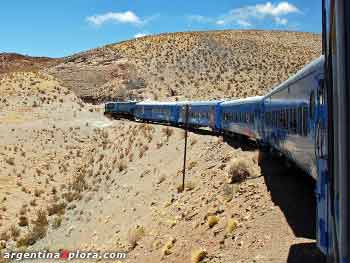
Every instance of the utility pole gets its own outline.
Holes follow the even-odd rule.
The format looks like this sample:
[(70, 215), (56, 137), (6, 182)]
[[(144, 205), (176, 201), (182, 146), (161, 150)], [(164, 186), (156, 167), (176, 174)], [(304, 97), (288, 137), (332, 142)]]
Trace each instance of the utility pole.
[(188, 131), (188, 127), (189, 109), (189, 105), (186, 104), (185, 107), (185, 137), (184, 152), (183, 169), (182, 187), (182, 191), (186, 190), (185, 189), (185, 183), (186, 169), (186, 165), (187, 149)]

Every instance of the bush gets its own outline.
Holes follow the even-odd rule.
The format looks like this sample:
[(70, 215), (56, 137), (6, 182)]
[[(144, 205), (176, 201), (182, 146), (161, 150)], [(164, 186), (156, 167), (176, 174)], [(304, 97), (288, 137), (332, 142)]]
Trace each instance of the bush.
[(228, 174), (230, 183), (237, 183), (241, 182), (245, 180), (251, 175), (250, 172), (249, 162), (245, 159), (234, 159), (231, 163), (228, 169)]
[(55, 229), (59, 228), (61, 225), (63, 218), (59, 216), (60, 217), (55, 217), (53, 220), (52, 224), (52, 228)]
[(145, 230), (143, 226), (141, 226), (137, 225), (136, 227), (132, 228), (128, 231), (128, 239), (129, 243), (133, 249), (134, 248), (135, 248), (140, 240), (144, 237), (145, 233)]
[(167, 137), (167, 140), (171, 137), (174, 131), (172, 128), (166, 127), (162, 129), (163, 134)]

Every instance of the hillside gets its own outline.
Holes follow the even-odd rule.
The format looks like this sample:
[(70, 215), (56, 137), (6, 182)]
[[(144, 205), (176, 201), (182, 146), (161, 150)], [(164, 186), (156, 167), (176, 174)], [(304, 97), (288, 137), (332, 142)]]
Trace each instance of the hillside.
[(320, 35), (296, 32), (262, 31), (215, 31), (208, 32), (172, 33), (145, 37), (110, 45), (71, 56), (62, 63), (52, 68), (47, 72), (58, 78), (64, 86), (72, 88), (79, 96), (96, 101), (104, 101), (114, 99), (147, 99), (166, 100), (226, 98), (243, 97), (264, 94), (275, 85), (283, 81), (321, 54), (321, 40)]
[[(221, 31), (215, 32), (166, 34), (128, 41), (76, 54), (56, 62), (49, 60), (40, 66), (41, 70), (23, 70), (21, 63), (14, 67), (16, 59), (3, 63), (8, 72), (0, 75), (0, 254), (6, 251), (70, 250), (91, 251), (127, 251), (127, 263), (183, 262), (240, 263), (247, 262), (303, 262), (318, 263), (323, 261), (315, 245), (315, 217), (314, 182), (294, 167), (286, 166), (282, 160), (260, 152), (254, 143), (246, 140), (218, 137), (204, 130), (189, 133), (187, 172), (185, 191), (181, 191), (184, 133), (180, 128), (121, 120), (112, 120), (103, 116), (103, 105), (91, 105), (85, 101), (99, 102), (115, 98), (159, 99), (170, 100), (189, 98), (194, 99), (221, 97), (249, 96), (266, 92), (272, 85), (289, 76), (320, 54), (320, 36), (305, 33), (249, 31)], [(9, 262), (0, 258), (0, 262)]]
[(29, 72), (38, 71), (45, 68), (55, 65), (63, 61), (60, 59), (56, 59), (45, 57), (34, 57), (13, 53), (0, 53), (0, 74), (15, 72)]

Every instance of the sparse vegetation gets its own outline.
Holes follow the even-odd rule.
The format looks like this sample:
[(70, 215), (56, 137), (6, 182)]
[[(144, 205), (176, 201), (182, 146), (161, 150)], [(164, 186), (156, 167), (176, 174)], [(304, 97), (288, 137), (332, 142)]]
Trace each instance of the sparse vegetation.
[(144, 237), (145, 233), (145, 230), (143, 226), (138, 225), (134, 227), (130, 229), (129, 228), (128, 235), (128, 241), (132, 248), (135, 248), (140, 240)]
[(210, 215), (209, 217), (208, 215), (207, 222), (209, 227), (211, 228), (215, 226), (219, 221), (219, 217), (214, 215)]
[(191, 263), (198, 263), (202, 261), (207, 255), (207, 253), (205, 249), (199, 248), (201, 249), (196, 249), (192, 251), (191, 256)]
[(242, 158), (243, 159), (239, 158), (238, 159), (234, 159), (231, 163), (228, 169), (229, 182), (232, 183), (238, 183), (243, 181), (247, 179), (250, 175), (250, 167), (249, 169), (250, 164), (247, 160)]

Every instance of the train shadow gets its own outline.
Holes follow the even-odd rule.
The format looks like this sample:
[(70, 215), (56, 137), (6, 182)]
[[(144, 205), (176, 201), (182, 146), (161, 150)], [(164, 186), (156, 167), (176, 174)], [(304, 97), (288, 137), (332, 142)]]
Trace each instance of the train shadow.
[[(264, 152), (260, 152), (260, 166), (268, 191), (270, 192), (272, 201), (281, 209), (288, 223), (296, 237), (316, 240), (316, 202), (314, 193), (315, 185), (315, 180), (309, 176), (304, 172), (294, 165), (287, 166), (284, 161), (283, 157), (272, 156)], [(325, 262), (324, 257), (317, 247), (315, 242), (313, 243), (305, 243), (295, 244), (290, 247), (287, 263), (302, 262)]]
[(277, 157), (264, 152), (260, 152), (260, 167), (268, 190), (275, 205), (279, 206), (286, 218), (296, 237), (300, 237), (312, 239), (316, 239), (316, 224), (315, 219), (316, 203), (314, 195), (315, 181), (294, 165), (287, 167), (282, 158)]
[[(275, 205), (279, 207), (283, 213), (288, 223), (296, 237), (316, 240), (316, 202), (314, 193), (315, 185), (315, 180), (309, 176), (295, 165), (287, 166), (284, 161), (284, 157), (279, 157), (260, 150), (260, 156), (259, 160), (262, 174), (264, 178), (267, 188)], [(292, 263), (306, 262), (311, 263), (326, 263), (325, 258), (318, 249), (314, 241), (309, 243), (304, 243), (294, 244), (290, 247), (287, 262)], [(254, 141), (239, 135), (232, 136), (232, 135), (223, 135), (223, 140), (232, 147), (236, 149), (240, 148), (244, 151), (254, 151), (259, 149), (258, 144)], [(189, 128), (189, 132), (201, 135), (222, 136), (209, 130), (203, 129)], [(171, 126), (166, 123), (152, 123), (164, 126)]]
[(287, 262), (288, 263), (299, 263), (303, 262), (312, 263), (326, 263), (326, 259), (321, 253), (317, 247), (315, 242), (311, 243), (301, 243), (292, 245), (289, 251)]

